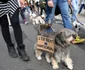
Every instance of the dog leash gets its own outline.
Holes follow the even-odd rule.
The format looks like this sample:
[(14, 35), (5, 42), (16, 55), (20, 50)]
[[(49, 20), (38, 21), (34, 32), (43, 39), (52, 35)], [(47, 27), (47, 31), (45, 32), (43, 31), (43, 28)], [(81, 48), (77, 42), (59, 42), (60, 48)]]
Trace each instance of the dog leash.
[[(75, 40), (74, 39), (73, 44), (75, 44), (85, 42), (85, 38), (83, 38), (81, 39), (78, 35)], [(74, 16), (75, 16), (77, 22), (81, 24), (79, 25), (85, 29), (84, 27), (85, 25), (79, 21), (75, 14), (74, 15), (73, 9), (71, 4), (70, 3), (70, 7)]]
[(85, 26), (83, 23), (81, 23), (74, 13), (73, 11), (72, 4), (70, 4), (70, 7), (74, 16), (75, 16), (77, 22), (80, 23), (80, 24)]

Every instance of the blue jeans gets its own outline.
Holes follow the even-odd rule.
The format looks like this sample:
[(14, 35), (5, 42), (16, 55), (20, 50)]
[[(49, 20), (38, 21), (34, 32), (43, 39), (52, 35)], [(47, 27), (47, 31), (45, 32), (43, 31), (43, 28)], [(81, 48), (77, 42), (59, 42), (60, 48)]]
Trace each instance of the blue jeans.
[(76, 21), (76, 19), (78, 12), (78, 0), (72, 0), (72, 9), (73, 7), (72, 19), (74, 21)]
[(27, 6), (21, 9), (21, 16), (24, 21), (25, 17), (25, 13), (24, 13), (26, 9), (29, 15), (31, 12), (30, 8)]
[(56, 0), (56, 2), (54, 2), (54, 7), (52, 8), (48, 6), (46, 8), (46, 15), (47, 13), (46, 20), (45, 19), (46, 23), (52, 23), (53, 20), (56, 7), (56, 5), (58, 5), (61, 12), (61, 14), (63, 21), (64, 24), (63, 24), (65, 28), (72, 29), (72, 26), (70, 17), (69, 12), (69, 8), (67, 0)]
[(30, 8), (27, 6), (25, 8), (27, 11), (29, 15), (31, 12)]

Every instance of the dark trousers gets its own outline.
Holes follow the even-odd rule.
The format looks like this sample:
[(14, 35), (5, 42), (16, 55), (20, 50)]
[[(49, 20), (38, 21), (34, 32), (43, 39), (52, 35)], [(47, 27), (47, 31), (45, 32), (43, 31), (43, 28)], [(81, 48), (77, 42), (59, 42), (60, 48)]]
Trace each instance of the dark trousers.
[(43, 9), (46, 13), (46, 8), (41, 8), (40, 16), (41, 15), (43, 14)]
[[(22, 32), (19, 22), (19, 9), (17, 9), (13, 16), (10, 18), (12, 27), (13, 27), (15, 39), (17, 43), (18, 47), (19, 46), (22, 44), (23, 44), (22, 36)], [(9, 29), (9, 24), (7, 18), (7, 16), (5, 15), (1, 17), (0, 18), (0, 22), (2, 34), (5, 41), (7, 45), (11, 44), (12, 43), (10, 34)]]
[(80, 9), (78, 13), (80, 14), (80, 13), (84, 7), (85, 10), (85, 4), (81, 4)]

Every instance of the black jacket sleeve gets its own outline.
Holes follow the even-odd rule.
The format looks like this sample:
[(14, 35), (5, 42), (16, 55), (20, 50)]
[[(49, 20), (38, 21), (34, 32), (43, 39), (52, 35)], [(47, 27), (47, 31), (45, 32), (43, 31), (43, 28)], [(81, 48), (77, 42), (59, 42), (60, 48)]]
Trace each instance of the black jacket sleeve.
[(7, 1), (9, 0), (0, 0), (0, 2), (5, 3), (9, 2)]

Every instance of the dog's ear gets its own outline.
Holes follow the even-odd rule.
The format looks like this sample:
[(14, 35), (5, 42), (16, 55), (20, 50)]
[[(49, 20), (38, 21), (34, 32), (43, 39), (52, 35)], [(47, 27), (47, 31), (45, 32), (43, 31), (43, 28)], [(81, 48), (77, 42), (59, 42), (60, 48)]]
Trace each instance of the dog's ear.
[(73, 35), (74, 37), (78, 35), (77, 33), (72, 30), (68, 29), (65, 29), (65, 33), (66, 37)]
[(64, 33), (63, 32), (59, 32), (55, 37), (55, 43), (61, 46), (61, 47), (65, 47), (64, 42), (65, 44), (64, 36), (63, 38), (64, 34), (63, 36)]

